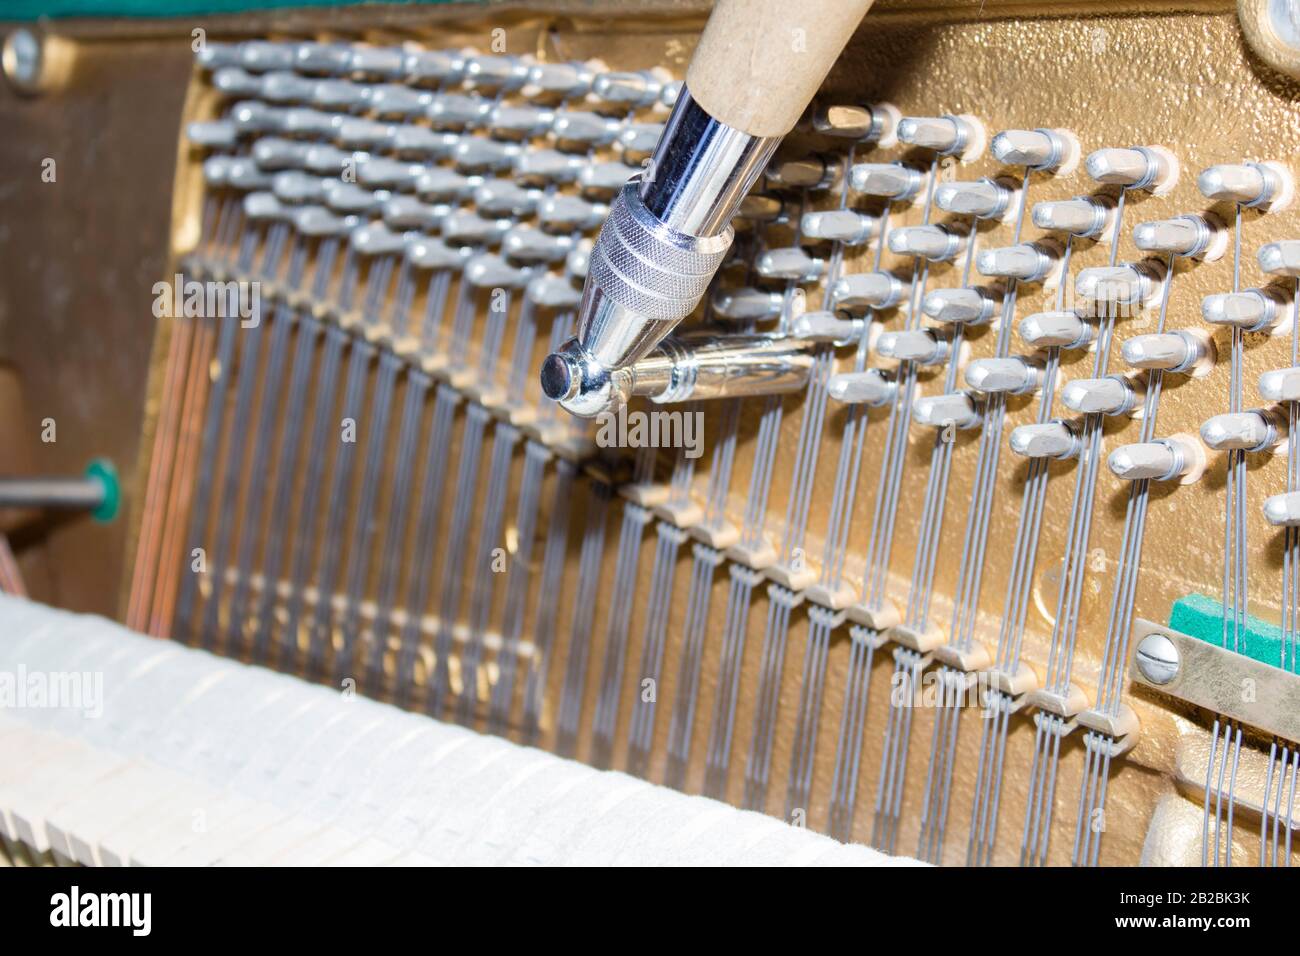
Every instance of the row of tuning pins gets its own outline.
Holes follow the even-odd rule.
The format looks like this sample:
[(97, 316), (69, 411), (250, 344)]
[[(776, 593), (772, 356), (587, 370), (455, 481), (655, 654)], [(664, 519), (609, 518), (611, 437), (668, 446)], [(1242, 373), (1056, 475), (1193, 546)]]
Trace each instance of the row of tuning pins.
[[(1031, 314), (1018, 324), (1022, 340), (1034, 350), (1090, 348), (1097, 337), (1093, 319), (1105, 308), (1142, 309), (1155, 305), (1165, 277), (1162, 258), (1082, 270), (1075, 283), (1080, 308)], [(1157, 370), (1200, 376), (1208, 374), (1215, 360), (1213, 340), (1203, 330), (1179, 330), (1132, 337), (1121, 348), (1132, 373), (1072, 381), (1062, 389), (1062, 404), (1080, 414), (1139, 415), (1143, 372)], [(921, 424), (973, 427), (981, 421), (977, 397), (994, 392), (1025, 394), (1042, 384), (1042, 362), (1035, 355), (962, 361), (969, 392), (923, 397), (916, 401), (915, 418)], [(1132, 230), (1135, 246), (1156, 256), (1211, 260), (1223, 257), (1229, 238), (1223, 221), (1209, 212), (1141, 223)], [(1217, 166), (1203, 172), (1197, 183), (1207, 199), (1280, 210), (1290, 202), (1294, 187), (1288, 170), (1272, 162)], [(1161, 147), (1098, 150), (1087, 157), (1085, 168), (1096, 182), (1160, 194), (1170, 191), (1179, 175), (1177, 159)], [(1183, 436), (1118, 448), (1110, 457), (1110, 468), (1121, 478), (1191, 481), (1204, 470), (1204, 454)], [(1206, 323), (1277, 333), (1288, 330), (1287, 293), (1273, 287), (1207, 296), (1201, 307)], [(1031, 219), (1041, 230), (1109, 242), (1115, 202), (1100, 194), (1035, 204)], [(975, 268), (985, 277), (1031, 282), (1052, 280), (1063, 246), (1052, 237), (979, 252)], [(1015, 206), (1017, 182), (998, 177), (935, 186), (934, 204), (945, 211), (980, 218), (1002, 217)], [(1272, 409), (1213, 417), (1202, 429), (1201, 438), (1211, 449), (1278, 447), (1283, 416)], [(1077, 146), (1064, 130), (1006, 131), (993, 139), (993, 153), (1004, 163), (1046, 168), (1067, 163)], [(1001, 311), (998, 285), (928, 291), (920, 307), (933, 322), (977, 324), (993, 320)], [(840, 277), (830, 293), (836, 307), (886, 309), (907, 301), (908, 280), (887, 271)], [(938, 261), (954, 259), (970, 235), (949, 226), (928, 224), (895, 228), (886, 239), (892, 252)], [(853, 188), (898, 202), (922, 193), (923, 171), (905, 163), (856, 165), (851, 174)], [(1079, 454), (1079, 431), (1072, 422), (1055, 421), (1018, 427), (1011, 435), (1012, 450), (1024, 456), (1066, 458)], [(932, 328), (882, 333), (875, 343), (877, 354), (922, 365), (941, 364), (953, 359), (945, 337)], [(830, 395), (841, 401), (883, 406), (894, 399), (895, 383), (887, 373), (874, 369), (834, 376)], [(1272, 274), (1300, 275), (1300, 244), (1272, 243), (1260, 251), (1261, 268)], [(1273, 402), (1300, 400), (1300, 369), (1286, 369), (1263, 376), (1260, 393)], [(1300, 524), (1300, 494), (1269, 499), (1269, 521)]]
[[(1194, 482), (1206, 468), (1205, 450), (1222, 451), (1276, 452), (1284, 446), (1287, 416), (1275, 406), (1213, 416), (1202, 424), (1198, 438), (1181, 434), (1122, 446), (1111, 452), (1107, 464), (1121, 479)], [(1122, 343), (1122, 356), (1133, 372), (1068, 383), (1062, 394), (1062, 402), (1076, 411), (1138, 416), (1145, 372), (1160, 371), (1199, 377), (1209, 374), (1218, 356), (1209, 330), (1191, 328), (1134, 336)], [(1274, 162), (1215, 165), (1201, 172), (1196, 182), (1200, 191), (1208, 200), (1269, 212), (1287, 207), (1294, 197), (1294, 180), (1288, 169)], [(1201, 302), (1202, 318), (1209, 329), (1224, 328), (1280, 336), (1292, 331), (1291, 293), (1280, 286), (1208, 295)], [(1229, 243), (1228, 227), (1211, 211), (1138, 224), (1132, 236), (1138, 249), (1165, 257), (1210, 261), (1223, 257)], [(1300, 243), (1283, 242), (1264, 245), (1257, 258), (1263, 271), (1274, 276), (1300, 276)], [(1133, 296), (1120, 301), (1138, 303), (1143, 296), (1157, 297), (1165, 268), (1158, 258), (1121, 267), (1129, 272), (1119, 283), (1136, 287)], [(1058, 457), (1077, 453), (1077, 435), (1063, 422), (1027, 427), (1021, 443), (1034, 439)], [(1288, 373), (1299, 370), (1283, 369), (1261, 377), (1260, 395), (1272, 403), (1300, 400), (1300, 373), (1290, 379), (1295, 383), (1288, 392)], [(1265, 514), (1276, 515), (1285, 510), (1284, 495), (1270, 501)], [(1115, 282), (1113, 277), (1101, 275), (1102, 281)]]

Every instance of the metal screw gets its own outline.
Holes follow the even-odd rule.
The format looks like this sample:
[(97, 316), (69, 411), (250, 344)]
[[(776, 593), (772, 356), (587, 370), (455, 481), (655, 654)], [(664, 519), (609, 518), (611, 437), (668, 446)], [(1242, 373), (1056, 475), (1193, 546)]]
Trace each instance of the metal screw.
[(1169, 637), (1161, 633), (1152, 633), (1143, 638), (1137, 649), (1136, 656), (1137, 666), (1144, 677), (1153, 684), (1160, 685), (1169, 684), (1177, 674), (1180, 664), (1179, 654), (1176, 646)]
[(42, 34), (27, 28), (17, 28), (5, 37), (0, 55), (0, 65), (6, 78), (15, 91), (24, 95), (34, 95), (48, 91), (65, 83), (71, 69), (73, 54), (73, 44), (64, 38)]

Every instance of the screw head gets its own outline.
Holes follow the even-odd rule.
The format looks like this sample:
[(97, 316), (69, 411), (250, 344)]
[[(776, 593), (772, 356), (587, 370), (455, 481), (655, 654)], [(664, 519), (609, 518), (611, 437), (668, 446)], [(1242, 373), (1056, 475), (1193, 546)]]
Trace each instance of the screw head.
[(46, 92), (66, 82), (73, 60), (73, 44), (66, 39), (20, 26), (6, 35), (0, 48), (0, 66), (10, 86), (19, 94), (28, 96)]
[(1152, 633), (1143, 638), (1136, 651), (1136, 662), (1139, 670), (1144, 677), (1153, 684), (1160, 685), (1169, 684), (1177, 674), (1180, 664), (1180, 660), (1177, 648), (1169, 637), (1160, 633)]

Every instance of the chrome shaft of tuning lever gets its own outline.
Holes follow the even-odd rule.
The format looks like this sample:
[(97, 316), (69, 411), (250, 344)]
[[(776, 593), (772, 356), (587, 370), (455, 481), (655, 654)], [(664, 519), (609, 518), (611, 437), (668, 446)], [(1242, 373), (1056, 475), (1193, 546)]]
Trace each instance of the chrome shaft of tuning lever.
[(1024, 282), (1040, 282), (1048, 280), (1058, 268), (1063, 250), (1062, 246), (1052, 238), (1010, 246), (981, 250), (976, 257), (976, 268), (983, 276), (1015, 279)]
[(1177, 435), (1167, 438), (1119, 446), (1108, 456), (1108, 465), (1113, 474), (1122, 479), (1133, 481), (1143, 480), (1164, 481), (1178, 479), (1180, 483), (1186, 484), (1199, 478), (1205, 469), (1206, 457), (1200, 443), (1190, 436)]
[(1203, 170), (1197, 178), (1197, 187), (1206, 198), (1217, 201), (1226, 201), (1267, 211), (1283, 210), (1293, 201), (1295, 188), (1294, 179), (1289, 169), (1281, 163), (1266, 161), (1265, 162), (1217, 165)]
[(728, 320), (742, 322), (760, 322), (773, 320), (780, 317), (785, 299), (781, 293), (754, 288), (746, 287), (733, 289), (721, 288), (716, 289), (711, 300), (714, 315)]
[(1258, 387), (1261, 397), (1270, 402), (1300, 402), (1300, 366), (1273, 370), (1263, 373), (1259, 380)]
[(827, 389), (829, 396), (833, 399), (844, 404), (862, 404), (871, 407), (881, 407), (892, 403), (897, 393), (897, 382), (885, 372), (872, 368), (861, 372), (839, 373), (834, 375), (828, 380)]
[(1200, 330), (1177, 330), (1170, 332), (1134, 336), (1123, 343), (1121, 351), (1125, 362), (1133, 368), (1179, 373), (1206, 374), (1212, 366), (1215, 358), (1215, 347), (1212, 338)]
[(921, 194), (929, 178), (927, 173), (906, 164), (896, 163), (866, 163), (856, 164), (851, 168), (849, 183), (851, 190), (860, 194), (882, 198), (894, 202), (909, 200)]
[(948, 182), (937, 185), (934, 194), (934, 204), (943, 211), (960, 215), (969, 215), (983, 219), (1004, 218), (1017, 206), (1013, 201), (1019, 190), (1019, 184), (1009, 179), (986, 178), (967, 182)]
[(1075, 289), (1080, 305), (1076, 310), (1089, 315), (1126, 315), (1154, 304), (1160, 293), (1165, 269), (1162, 263), (1145, 260), (1141, 262), (1080, 270), (1076, 280)]
[(911, 282), (888, 272), (876, 271), (842, 276), (833, 283), (830, 290), (830, 301), (835, 308), (860, 308), (883, 309), (898, 305), (910, 292)]
[(1255, 452), (1276, 449), (1285, 434), (1285, 424), (1282, 418), (1274, 409), (1266, 408), (1244, 412), (1223, 414), (1212, 417), (1201, 426), (1200, 432), (1201, 440), (1210, 448), (1217, 451), (1236, 450)]
[(1203, 320), (1212, 325), (1227, 326), (1251, 332), (1270, 330), (1277, 331), (1279, 324), (1290, 319), (1285, 308), (1286, 300), (1278, 290), (1271, 288), (1262, 288), (1233, 293), (1212, 294), (1203, 298), (1201, 308)]
[(987, 134), (981, 121), (970, 115), (948, 115), (939, 117), (904, 117), (899, 121), (897, 131), (898, 139), (909, 145), (931, 150), (941, 155), (952, 155), (964, 160), (974, 159), (982, 153), (986, 144)]
[(913, 403), (913, 418), (917, 424), (939, 428), (945, 428), (951, 425), (963, 430), (978, 427), (982, 422), (981, 406), (969, 394), (958, 392), (940, 395), (917, 397)]
[(1156, 195), (1162, 195), (1173, 189), (1179, 178), (1180, 167), (1177, 159), (1169, 150), (1159, 146), (1143, 146), (1128, 148), (1104, 148), (1089, 154), (1085, 162), (1085, 170), (1091, 178), (1101, 183), (1120, 186), (1124, 188), (1148, 191)]
[(1073, 424), (1062, 420), (1053, 420), (1048, 422), (1020, 425), (1012, 431), (1009, 444), (1013, 452), (1028, 458), (1042, 458), (1065, 459), (1076, 457), (1080, 449), (1079, 433)]
[(1270, 274), (1296, 277), (1300, 275), (1300, 240), (1285, 240), (1266, 244), (1258, 251), (1258, 260), (1261, 270)]
[(793, 335), (811, 342), (840, 346), (858, 343), (866, 324), (863, 319), (850, 317), (847, 313), (838, 313), (830, 311), (811, 311), (800, 314), (791, 324), (790, 329)]
[(999, 312), (1002, 301), (1000, 290), (992, 287), (970, 287), (937, 289), (927, 292), (922, 303), (922, 311), (928, 317), (940, 323), (978, 325), (991, 321)]
[(1170, 219), (1142, 222), (1134, 228), (1133, 236), (1135, 245), (1143, 251), (1211, 261), (1222, 257), (1227, 247), (1228, 235), (1222, 221), (1212, 213), (1181, 215)]
[(1068, 200), (1039, 202), (1032, 207), (1031, 216), (1033, 223), (1040, 229), (1059, 232), (1082, 238), (1095, 238), (1101, 241), (1108, 241), (1115, 214), (1115, 203), (1106, 196), (1078, 196)]
[(894, 228), (888, 233), (887, 242), (890, 250), (897, 255), (910, 256), (931, 261), (947, 261), (956, 257), (965, 247), (969, 237), (951, 226), (927, 224)]
[(1062, 404), (1074, 411), (1083, 414), (1119, 415), (1131, 412), (1136, 408), (1138, 394), (1133, 381), (1122, 376), (1116, 375), (1093, 379), (1079, 379), (1069, 382), (1063, 389), (1061, 395)]
[(1014, 166), (1025, 166), (1035, 170), (1050, 171), (1059, 175), (1067, 175), (1075, 170), (1080, 162), (1081, 150), (1077, 137), (1070, 130), (1039, 128), (1031, 130), (1005, 130), (995, 135), (990, 145), (990, 152), (999, 162)]
[(972, 389), (987, 394), (997, 393), (1024, 394), (1035, 391), (1040, 387), (1043, 377), (1042, 367), (1022, 357), (1012, 356), (1003, 358), (980, 358), (969, 363), (964, 372), (965, 381)]
[(1087, 347), (1096, 337), (1096, 328), (1071, 311), (1054, 311), (1032, 314), (1024, 318), (1019, 325), (1019, 333), (1024, 342), (1034, 348), (1060, 348), (1073, 349)]
[(865, 104), (832, 104), (821, 105), (814, 111), (811, 123), (812, 130), (820, 134), (861, 143), (871, 143), (888, 148), (897, 144), (897, 127), (901, 117), (898, 108), (889, 103)]
[(634, 396), (644, 396), (657, 403), (673, 403), (701, 400), (786, 394), (802, 389), (806, 384), (814, 363), (813, 343), (796, 336), (769, 335), (719, 336), (708, 333), (668, 337), (649, 355), (614, 376), (624, 394), (624, 401)]

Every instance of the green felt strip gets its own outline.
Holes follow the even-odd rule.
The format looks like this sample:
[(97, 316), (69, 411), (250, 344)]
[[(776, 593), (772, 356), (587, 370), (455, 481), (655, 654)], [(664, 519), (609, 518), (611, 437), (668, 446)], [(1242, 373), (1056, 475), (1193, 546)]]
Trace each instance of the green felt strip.
[[(1190, 594), (1175, 601), (1170, 614), (1169, 627), (1205, 642), (1223, 646), (1223, 604), (1202, 594)], [(1279, 626), (1249, 615), (1246, 620), (1246, 633), (1239, 649), (1243, 655), (1260, 662), (1279, 667), (1283, 665), (1283, 633)]]

